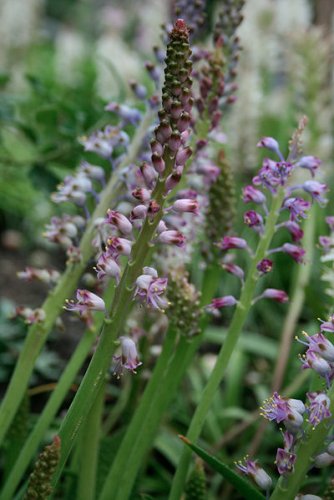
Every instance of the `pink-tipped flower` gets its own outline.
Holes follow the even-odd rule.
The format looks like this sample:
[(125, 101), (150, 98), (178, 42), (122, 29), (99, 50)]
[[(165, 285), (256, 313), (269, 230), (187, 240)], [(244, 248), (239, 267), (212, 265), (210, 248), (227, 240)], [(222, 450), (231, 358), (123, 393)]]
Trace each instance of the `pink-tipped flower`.
[(238, 302), (235, 297), (231, 295), (227, 295), (219, 298), (214, 298), (208, 306), (206, 306), (206, 309), (213, 312), (217, 310), (222, 308), (235, 306)]
[(282, 153), (281, 153), (279, 148), (279, 144), (274, 138), (270, 137), (264, 137), (257, 143), (257, 147), (261, 148), (265, 148), (277, 154), (281, 161), (285, 160), (284, 159)]
[(265, 298), (269, 299), (274, 300), (280, 303), (286, 303), (289, 299), (288, 300), (288, 295), (282, 290), (275, 289), (271, 288), (268, 288), (263, 292), (259, 298)]
[(323, 197), (324, 193), (328, 191), (328, 188), (326, 184), (323, 184), (314, 180), (310, 180), (303, 183), (302, 187), (305, 192), (309, 193), (312, 197), (312, 198), (318, 202), (320, 206), (324, 206), (328, 201), (327, 199)]
[(330, 409), (330, 400), (325, 393), (309, 392), (307, 395), (309, 402), (308, 410), (309, 416), (309, 421), (314, 428), (321, 422), (325, 419), (329, 419), (332, 415)]
[(119, 266), (111, 254), (108, 251), (101, 254), (97, 262), (96, 269), (97, 273), (97, 277), (100, 281), (107, 276), (115, 278), (117, 285), (120, 279), (121, 270)]
[(76, 293), (77, 304), (72, 300), (66, 300), (66, 304), (65, 309), (71, 311), (77, 311), (81, 314), (85, 313), (88, 310), (105, 311), (105, 304), (102, 298), (93, 293), (83, 289), (78, 289)]
[(124, 336), (119, 337), (122, 353), (120, 356), (113, 356), (114, 364), (112, 371), (118, 378), (123, 374), (124, 368), (136, 374), (136, 369), (143, 364), (140, 362), (135, 342), (131, 338)]
[(225, 236), (217, 245), (221, 250), (238, 249), (244, 249), (248, 248), (248, 246), (246, 240), (242, 238), (229, 236)]
[(139, 276), (136, 281), (136, 288), (134, 296), (140, 298), (141, 300), (146, 302), (147, 306), (158, 310), (163, 311), (167, 308), (169, 304), (168, 301), (164, 295), (166, 291), (168, 280), (167, 278), (159, 278), (157, 272), (154, 268), (148, 267), (144, 267), (142, 271), (145, 273)]
[(241, 280), (245, 279), (244, 278), (244, 273), (243, 269), (235, 264), (231, 263), (223, 263), (222, 268), (227, 272), (237, 277)]
[(265, 258), (266, 259), (262, 259), (256, 266), (261, 275), (271, 272), (273, 265), (273, 261), (269, 259)]
[(152, 191), (144, 188), (137, 188), (132, 191), (132, 196), (140, 202), (143, 203), (148, 202), (151, 198)]
[[(161, 174), (164, 172), (165, 168), (165, 163), (160, 154), (156, 152), (153, 152), (151, 158), (152, 164), (154, 168), (157, 173)], [(160, 143), (156, 143), (159, 144), (161, 147)]]
[(296, 454), (281, 448), (278, 448), (277, 450), (275, 462), (278, 471), (280, 475), (283, 475), (291, 473), (293, 471), (295, 462), (296, 462)]
[(117, 211), (111, 210), (109, 209), (107, 212), (106, 222), (118, 228), (120, 232), (126, 235), (130, 234), (132, 231), (132, 225), (126, 216)]
[(41, 308), (32, 309), (27, 307), (19, 306), (17, 306), (15, 312), (15, 316), (18, 316), (24, 319), (25, 323), (29, 325), (35, 324), (39, 324), (44, 322), (46, 318), (46, 314), (44, 310)]
[(304, 234), (304, 232), (297, 223), (291, 220), (284, 222), (282, 226), (286, 228), (290, 233), (294, 242), (298, 242), (303, 238)]
[(312, 176), (313, 178), (314, 176), (316, 171), (319, 167), (321, 163), (320, 159), (314, 156), (303, 156), (296, 164), (296, 166), (309, 170)]
[(28, 281), (38, 280), (39, 281), (48, 284), (54, 284), (58, 281), (60, 274), (59, 272), (54, 270), (40, 269), (33, 268), (28, 266), (25, 270), (17, 273), (18, 278)]
[(133, 242), (124, 238), (116, 237), (112, 237), (107, 240), (107, 248), (108, 252), (116, 258), (119, 254), (129, 256), (131, 253), (132, 246)]
[(285, 243), (281, 248), (282, 251), (290, 256), (298, 263), (303, 263), (304, 260), (305, 250), (301, 247), (289, 243)]
[(179, 247), (184, 247), (185, 243), (185, 238), (183, 234), (176, 230), (168, 230), (160, 233), (158, 237), (158, 241), (162, 243), (175, 245)]
[(243, 196), (242, 198), (245, 203), (252, 202), (256, 203), (257, 204), (261, 204), (265, 203), (266, 199), (266, 196), (259, 190), (250, 185), (249, 185), (243, 188)]
[(198, 201), (193, 199), (179, 199), (174, 202), (174, 203), (172, 207), (173, 211), (180, 213), (188, 212), (191, 213), (198, 214), (198, 210), (199, 206)]
[(254, 461), (249, 460), (245, 460), (244, 463), (240, 461), (236, 463), (236, 467), (242, 472), (253, 479), (254, 482), (262, 489), (266, 491), (270, 489), (272, 485), (272, 481), (269, 475)]
[(290, 215), (291, 221), (297, 221), (301, 218), (306, 218), (306, 213), (309, 209), (311, 205), (310, 202), (307, 201), (301, 198), (296, 197), (298, 198), (289, 198), (285, 200), (283, 204), (283, 208), (287, 208), (290, 212)]
[(321, 332), (326, 331), (324, 332), (334, 333), (334, 315), (331, 315), (328, 320), (329, 321), (322, 321), (320, 327)]

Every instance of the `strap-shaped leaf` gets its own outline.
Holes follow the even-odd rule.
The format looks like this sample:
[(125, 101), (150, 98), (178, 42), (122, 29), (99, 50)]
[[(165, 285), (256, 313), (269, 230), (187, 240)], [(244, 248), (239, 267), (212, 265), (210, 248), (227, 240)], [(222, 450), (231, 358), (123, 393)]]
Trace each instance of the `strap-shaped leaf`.
[(239, 493), (242, 494), (245, 500), (265, 500), (265, 498), (258, 490), (254, 488), (252, 484), (239, 475), (226, 465), (218, 460), (214, 457), (202, 449), (191, 442), (185, 437), (180, 435), (180, 439), (187, 445), (200, 457), (217, 472), (223, 476), (230, 484), (232, 484)]

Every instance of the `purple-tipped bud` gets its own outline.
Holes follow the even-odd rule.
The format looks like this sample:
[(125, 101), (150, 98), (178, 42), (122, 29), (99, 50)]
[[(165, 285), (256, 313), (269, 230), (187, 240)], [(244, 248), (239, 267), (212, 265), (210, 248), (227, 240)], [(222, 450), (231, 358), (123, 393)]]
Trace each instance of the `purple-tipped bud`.
[(187, 131), (188, 127), (189, 128), (191, 121), (191, 117), (189, 113), (184, 111), (180, 116), (180, 117), (177, 122), (177, 130), (181, 133)]
[(259, 487), (267, 492), (271, 488), (272, 484), (272, 481), (269, 475), (254, 461), (246, 460), (244, 465), (241, 461), (236, 463), (236, 467), (242, 472), (248, 476), (250, 476)]
[(162, 156), (163, 152), (163, 147), (160, 142), (156, 141), (158, 140), (153, 139), (150, 144), (152, 153), (157, 153), (158, 156)]
[(261, 298), (265, 298), (274, 300), (280, 303), (286, 303), (288, 300), (288, 295), (282, 290), (275, 289), (271, 288), (267, 288), (261, 295)]
[(235, 297), (231, 295), (227, 295), (219, 298), (214, 298), (208, 306), (206, 306), (206, 309), (213, 311), (222, 308), (235, 306), (237, 303), (237, 301)]
[(132, 212), (131, 210), (130, 218), (131, 222), (133, 220), (143, 219), (146, 217), (148, 208), (144, 205), (140, 204), (133, 208)]
[(164, 172), (165, 168), (165, 163), (161, 156), (156, 152), (154, 152), (151, 157), (152, 163), (155, 170), (160, 174), (161, 174)]
[(151, 198), (152, 191), (144, 188), (136, 188), (136, 189), (132, 191), (132, 196), (136, 199), (140, 201), (141, 203), (149, 201)]
[(180, 166), (184, 166), (187, 160), (191, 157), (192, 151), (190, 147), (186, 147), (178, 151), (176, 155), (175, 160), (176, 165)]
[(168, 142), (168, 145), (170, 149), (173, 153), (177, 152), (180, 147), (182, 143), (181, 138), (181, 136), (179, 132), (173, 132)]
[(334, 216), (329, 216), (325, 218), (326, 222), (328, 225), (331, 231), (334, 231)]
[(218, 243), (218, 247), (222, 250), (237, 249), (246, 249), (248, 246), (246, 240), (243, 239), (238, 237), (226, 236)]
[(161, 207), (160, 206), (156, 201), (157, 200), (151, 200), (149, 203), (148, 209), (148, 213), (149, 215), (153, 215), (159, 212)]
[(148, 188), (152, 188), (157, 178), (157, 173), (155, 169), (148, 163), (147, 162), (143, 162), (143, 163), (140, 167), (140, 171)]
[(176, 230), (168, 230), (160, 233), (158, 239), (161, 243), (170, 244), (171, 244), (175, 245), (179, 247), (184, 247), (185, 243), (185, 238), (183, 234)]
[(281, 160), (283, 159), (282, 155), (280, 151), (278, 142), (273, 138), (271, 137), (264, 137), (257, 143), (257, 147), (261, 148), (265, 148), (277, 154)]
[(282, 251), (286, 253), (290, 256), (298, 263), (303, 263), (304, 261), (305, 250), (299, 246), (288, 243), (286, 243), (281, 247)]
[(188, 212), (196, 214), (198, 214), (198, 207), (199, 209), (198, 201), (193, 199), (180, 199), (175, 201), (172, 207), (173, 211), (182, 213), (184, 212)]
[(259, 204), (263, 204), (266, 200), (266, 198), (264, 194), (259, 190), (250, 185), (243, 188), (243, 200), (245, 203), (252, 202)]
[(176, 187), (179, 182), (180, 182), (182, 174), (183, 168), (184, 167), (177, 167), (176, 171), (175, 171), (167, 178), (165, 186), (166, 187), (166, 191), (167, 193)]
[(263, 259), (256, 265), (257, 269), (260, 273), (261, 274), (266, 274), (272, 271), (273, 263), (270, 259), (265, 259), (267, 258)]
[(296, 165), (302, 168), (309, 170), (312, 176), (313, 178), (314, 176), (316, 171), (319, 167), (321, 163), (320, 159), (314, 156), (305, 156), (301, 158), (300, 159)]
[(147, 94), (147, 90), (144, 86), (139, 84), (135, 81), (130, 81), (129, 84), (131, 89), (137, 98), (142, 100), (146, 98)]
[(304, 234), (304, 232), (296, 222), (292, 221), (289, 220), (284, 223), (284, 225), (290, 233), (294, 242), (298, 242), (303, 238)]
[(235, 264), (231, 263), (224, 263), (222, 266), (223, 269), (227, 272), (234, 275), (235, 276), (242, 280), (244, 279), (244, 272), (242, 268), (241, 268)]
[(111, 210), (109, 209), (107, 212), (106, 222), (117, 227), (123, 234), (127, 235), (131, 233), (132, 231), (132, 225), (126, 216), (117, 211)]
[(304, 190), (305, 191), (311, 195), (314, 200), (315, 200), (322, 206), (326, 204), (328, 200), (322, 196), (328, 189), (327, 185), (313, 180), (311, 180), (304, 182), (302, 186)]
[(155, 129), (155, 133), (157, 141), (162, 145), (166, 143), (170, 137), (172, 133), (172, 130), (168, 122), (162, 121), (159, 126)]

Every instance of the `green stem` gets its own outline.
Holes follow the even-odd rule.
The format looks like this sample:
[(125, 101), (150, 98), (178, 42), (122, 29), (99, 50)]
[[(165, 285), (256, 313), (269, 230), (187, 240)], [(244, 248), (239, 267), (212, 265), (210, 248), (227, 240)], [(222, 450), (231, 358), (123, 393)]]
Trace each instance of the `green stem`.
[(73, 382), (73, 381), (84, 362), (93, 344), (96, 337), (92, 332), (86, 332), (81, 340), (72, 357), (66, 367), (54, 391), (50, 397), (44, 409), (33, 430), (26, 441), (24, 446), (19, 455), (18, 459), (13, 467), (9, 476), (0, 495), (3, 500), (12, 500), (15, 491), (40, 443), (42, 440), (46, 431), (60, 407)]
[[(215, 366), (203, 391), (200, 403), (197, 408), (194, 414), (186, 437), (191, 441), (195, 441), (199, 436), (215, 394), (224, 375), (230, 359), (236, 345), (246, 319), (252, 304), (253, 297), (258, 278), (257, 265), (265, 256), (270, 244), (275, 231), (275, 225), (279, 216), (279, 212), (285, 195), (285, 191), (282, 187), (273, 198), (270, 212), (267, 218), (265, 231), (260, 240), (254, 257), (251, 263), (247, 278), (243, 287), (240, 298), (224, 343), (219, 353)], [(186, 478), (191, 456), (191, 450), (188, 448), (184, 448), (173, 482), (170, 494), (170, 500), (178, 500), (181, 496)]]
[(115, 294), (110, 313), (111, 320), (107, 319), (102, 330), (99, 343), (76, 395), (63, 422), (59, 433), (62, 441), (61, 458), (57, 472), (54, 477), (54, 483), (58, 480), (81, 426), (92, 404), (109, 368), (115, 347), (114, 343), (121, 332), (130, 309), (135, 281), (140, 274), (150, 252), (152, 245), (151, 241), (163, 214), (163, 207), (166, 199), (165, 192), (165, 183), (174, 166), (175, 158), (167, 146), (164, 151), (163, 157), (165, 164), (164, 176), (159, 178), (153, 191), (152, 196), (160, 208), (153, 218), (147, 216), (132, 250), (131, 255), (123, 273), (121, 280), (115, 291)]
[[(126, 482), (132, 483), (131, 478), (135, 479), (136, 475), (129, 475), (128, 461), (131, 456), (135, 455), (135, 449), (138, 438), (147, 428), (147, 415), (151, 412), (154, 405), (154, 397), (161, 389), (166, 369), (173, 355), (176, 343), (176, 332), (170, 329), (166, 335), (164, 345), (150, 380), (144, 392), (139, 405), (123, 439), (106, 480), (101, 497), (106, 493), (108, 499), (111, 491), (114, 498), (116, 498), (117, 491), (121, 484), (121, 478), (125, 470), (127, 473)], [(139, 460), (142, 461), (142, 451)]]
[[(312, 464), (312, 460), (319, 450), (324, 446), (324, 442), (329, 432), (329, 425), (327, 420), (323, 420), (314, 430), (310, 424), (306, 432), (306, 438), (299, 446), (296, 453), (297, 457), (293, 472), (286, 477), (281, 477), (278, 482), (269, 500), (280, 500), (283, 498), (286, 500), (293, 500), (298, 493), (306, 476), (308, 471)], [(334, 410), (334, 384), (329, 391), (327, 396), (331, 399), (330, 410), (333, 416)]]
[(80, 454), (79, 461), (79, 470), (77, 488), (77, 498), (81, 500), (94, 500), (96, 492), (96, 481), (98, 457), (101, 433), (101, 419), (104, 406), (105, 384), (102, 384), (99, 392), (96, 398), (95, 402), (87, 416), (86, 420), (81, 431), (81, 437), (79, 449)]
[[(111, 494), (115, 498), (124, 500), (129, 497), (139, 470), (142, 465), (144, 457), (152, 444), (160, 422), (165, 411), (173, 397), (191, 361), (202, 340), (203, 334), (190, 341), (182, 337), (176, 345), (172, 335), (168, 334), (161, 354), (151, 379), (146, 389), (116, 456), (104, 486), (100, 499), (110, 498)], [(220, 277), (219, 267), (213, 265), (206, 271), (203, 283), (201, 301), (202, 305), (208, 303), (216, 292)], [(206, 323), (206, 317), (202, 318), (200, 330), (204, 330)]]
[[(117, 172), (115, 172), (101, 196), (101, 200), (95, 210), (80, 243), (81, 259), (80, 263), (74, 264), (69, 264), (55, 288), (50, 293), (42, 307), (47, 317), (42, 324), (36, 324), (29, 328), (26, 340), (21, 352), (0, 409), (0, 445), (3, 440), (27, 388), (28, 384), (36, 359), (40, 352), (54, 323), (61, 312), (66, 298), (72, 296), (78, 281), (94, 252), (91, 243), (94, 232), (94, 222), (96, 218), (103, 217), (110, 205), (115, 199), (121, 187)], [(145, 116), (134, 137), (127, 155), (120, 165), (118, 170), (135, 161), (153, 116), (151, 109)]]

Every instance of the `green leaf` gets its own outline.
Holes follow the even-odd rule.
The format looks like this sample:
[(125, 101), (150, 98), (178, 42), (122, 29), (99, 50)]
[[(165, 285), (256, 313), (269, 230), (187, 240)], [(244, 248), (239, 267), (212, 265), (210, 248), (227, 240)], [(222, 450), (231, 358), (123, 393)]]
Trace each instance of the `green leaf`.
[(200, 457), (217, 472), (225, 478), (230, 484), (234, 486), (237, 491), (244, 496), (245, 500), (265, 500), (265, 498), (259, 491), (254, 488), (252, 484), (247, 481), (236, 473), (226, 465), (221, 462), (211, 455), (210, 455), (201, 448), (190, 442), (187, 438), (183, 436), (179, 436), (182, 441), (187, 445)]

